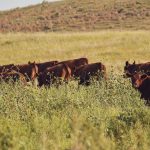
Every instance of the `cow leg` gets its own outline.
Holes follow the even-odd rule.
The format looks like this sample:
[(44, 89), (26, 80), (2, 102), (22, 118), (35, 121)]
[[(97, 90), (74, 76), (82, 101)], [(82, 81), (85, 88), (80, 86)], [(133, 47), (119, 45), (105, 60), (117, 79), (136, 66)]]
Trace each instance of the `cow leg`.
[(90, 85), (90, 74), (86, 74), (85, 79), (85, 85), (88, 86)]
[(79, 85), (86, 85), (86, 86), (90, 85), (90, 76), (88, 75), (87, 74), (84, 78), (80, 77), (80, 80)]
[(81, 85), (85, 82), (85, 78), (84, 80), (81, 76), (80, 78), (79, 85)]

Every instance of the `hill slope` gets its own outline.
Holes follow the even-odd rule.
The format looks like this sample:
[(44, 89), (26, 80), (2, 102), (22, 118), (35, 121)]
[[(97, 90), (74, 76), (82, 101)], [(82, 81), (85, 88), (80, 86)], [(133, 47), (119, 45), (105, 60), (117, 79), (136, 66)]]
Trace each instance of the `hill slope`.
[(11, 31), (18, 32), (22, 31), (25, 32), (52, 31), (88, 31), (104, 29), (139, 29), (150, 30), (150, 1), (148, 0), (93, 0), (65, 0), (65, 1), (50, 3), (45, 2), (41, 4), (28, 7), (24, 8), (19, 8), (12, 10), (8, 11), (0, 12), (0, 32), (9, 32)]

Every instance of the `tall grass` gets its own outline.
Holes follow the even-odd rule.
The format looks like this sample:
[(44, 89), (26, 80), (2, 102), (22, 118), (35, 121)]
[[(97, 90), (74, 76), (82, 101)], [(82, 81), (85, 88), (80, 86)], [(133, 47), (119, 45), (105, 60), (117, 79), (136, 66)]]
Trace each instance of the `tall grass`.
[(13, 63), (26, 63), (28, 60), (43, 61), (54, 59), (62, 60), (84, 56), (88, 57), (90, 62), (102, 61), (106, 65), (109, 77), (108, 81), (94, 81), (92, 85), (87, 87), (78, 85), (77, 81), (71, 81), (67, 84), (61, 85), (58, 89), (54, 86), (47, 88), (38, 88), (34, 86), (27, 86), (25, 87), (19, 83), (13, 84), (0, 83), (0, 149), (71, 149), (75, 150), (80, 149), (104, 149), (108, 150), (125, 149), (148, 150), (150, 147), (150, 109), (144, 104), (144, 100), (140, 100), (140, 95), (137, 91), (133, 89), (129, 80), (122, 77), (124, 61), (127, 60), (135, 60), (139, 62), (145, 61), (149, 61), (150, 55), (149, 51), (150, 49), (150, 36), (149, 32), (140, 31), (134, 32), (114, 32), (104, 31), (96, 33), (95, 32), (87, 33), (50, 33), (24, 34), (20, 33), (16, 34), (12, 34), (0, 35), (0, 59), (2, 64)]
[(150, 121), (149, 117), (150, 113), (149, 109), (144, 105), (144, 101), (140, 99), (139, 93), (132, 88), (129, 81), (117, 75), (113, 76), (106, 82), (94, 82), (91, 86), (87, 87), (82, 86), (78, 87), (77, 82), (73, 81), (67, 85), (63, 85), (58, 88), (52, 87), (48, 89), (44, 87), (40, 89), (33, 87), (23, 87), (19, 84), (12, 86), (12, 84), (1, 84), (0, 89), (0, 131), (0, 148), (5, 149), (9, 148), (16, 149), (146, 149), (150, 147), (149, 137), (150, 135)]

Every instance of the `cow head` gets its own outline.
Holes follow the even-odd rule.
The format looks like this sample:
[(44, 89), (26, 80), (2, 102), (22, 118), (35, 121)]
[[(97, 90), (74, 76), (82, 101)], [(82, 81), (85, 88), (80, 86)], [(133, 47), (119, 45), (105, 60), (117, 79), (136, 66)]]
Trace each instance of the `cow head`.
[(31, 69), (31, 80), (34, 80), (38, 75), (38, 68), (35, 62), (35, 60), (32, 64), (29, 60), (28, 64), (30, 65)]
[(134, 60), (133, 64), (131, 64), (127, 61), (126, 61), (124, 69), (125, 76), (128, 77), (132, 77), (138, 70), (137, 66), (136, 65)]
[(138, 73), (136, 74), (131, 77), (132, 85), (134, 88), (139, 88), (143, 81), (144, 80), (148, 77), (146, 74), (142, 74), (142, 75)]

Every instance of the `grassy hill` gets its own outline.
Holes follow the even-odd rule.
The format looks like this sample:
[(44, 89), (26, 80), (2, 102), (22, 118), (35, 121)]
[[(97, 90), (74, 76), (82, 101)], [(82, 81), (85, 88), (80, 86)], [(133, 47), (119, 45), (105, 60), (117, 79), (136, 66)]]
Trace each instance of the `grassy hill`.
[(8, 32), (12, 31), (17, 32), (23, 31), (24, 32), (28, 32), (51, 31), (88, 31), (108, 29), (117, 29), (121, 30), (124, 29), (137, 30), (135, 29), (150, 30), (150, 0), (64, 0), (66, 1), (54, 2), (52, 3), (44, 2), (41, 4), (27, 7), (23, 8), (17, 8), (13, 10), (8, 11), (0, 12), (0, 32)]

